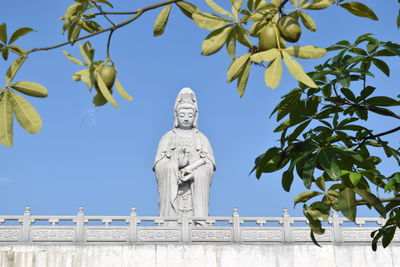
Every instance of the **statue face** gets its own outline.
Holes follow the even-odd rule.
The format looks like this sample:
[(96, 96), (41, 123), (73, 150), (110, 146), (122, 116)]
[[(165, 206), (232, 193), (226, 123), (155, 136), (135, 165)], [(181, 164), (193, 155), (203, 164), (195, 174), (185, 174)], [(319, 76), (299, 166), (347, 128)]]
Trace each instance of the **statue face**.
[(178, 110), (177, 114), (178, 128), (183, 129), (192, 129), (193, 127), (194, 120), (195, 116), (194, 110), (191, 108), (182, 108)]

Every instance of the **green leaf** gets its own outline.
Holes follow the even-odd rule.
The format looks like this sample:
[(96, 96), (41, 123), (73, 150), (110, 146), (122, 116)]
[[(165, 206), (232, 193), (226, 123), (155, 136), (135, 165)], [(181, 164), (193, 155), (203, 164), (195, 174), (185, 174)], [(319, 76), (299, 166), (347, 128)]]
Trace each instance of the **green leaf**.
[(292, 59), (289, 54), (285, 51), (282, 51), (282, 56), (283, 54), (284, 61), (289, 71), (293, 77), (294, 77), (299, 81), (308, 86), (313, 88), (317, 88), (318, 87), (315, 83), (304, 71), (302, 67), (297, 61)]
[(354, 102), (356, 101), (356, 98), (352, 91), (346, 88), (341, 88), (341, 90), (340, 90), (347, 99)]
[(251, 61), (247, 61), (247, 62), (244, 68), (240, 73), (238, 77), (237, 88), (238, 93), (241, 98), (244, 94), (248, 79), (251, 65)]
[(322, 195), (322, 193), (317, 191), (307, 191), (297, 195), (294, 199), (294, 203), (295, 205), (301, 202), (305, 202), (314, 197), (320, 195)]
[(279, 50), (280, 49), (274, 48), (263, 52), (257, 53), (253, 55), (250, 57), (253, 62), (257, 62), (258, 63), (268, 61), (272, 61), (279, 56), (281, 54)]
[(22, 127), (28, 132), (32, 134), (39, 132), (42, 126), (42, 122), (40, 116), (30, 103), (26, 99), (10, 90), (6, 91), (9, 95), (13, 111), (17, 120)]
[(231, 22), (231, 20), (226, 19), (209, 13), (201, 12), (196, 12), (198, 13), (193, 13), (192, 17), (197, 26), (206, 30), (215, 30), (220, 28)]
[(237, 78), (240, 73), (244, 68), (247, 65), (245, 65), (251, 54), (249, 53), (246, 54), (241, 56), (233, 60), (231, 64), (228, 69), (227, 74), (227, 82), (229, 83)]
[(298, 13), (300, 16), (302, 22), (307, 29), (311, 31), (315, 32), (317, 28), (315, 23), (311, 16), (310, 17), (307, 13), (300, 11), (298, 11)]
[(361, 189), (354, 189), (355, 192), (359, 195), (366, 201), (376, 209), (380, 215), (384, 218), (386, 218), (386, 211), (381, 201), (373, 194), (365, 190)]
[(400, 27), (400, 10), (399, 10), (396, 21), (396, 24), (399, 30)]
[(187, 2), (181, 1), (176, 3), (177, 5), (184, 14), (188, 17), (192, 19), (193, 12), (194, 13), (196, 13), (200, 11), (196, 6), (192, 4)]
[(11, 46), (8, 47), (9, 51), (10, 51), (18, 55), (23, 57), (26, 56), (26, 51), (20, 47), (15, 45)]
[(226, 48), (229, 56), (233, 59), (237, 58), (236, 57), (236, 36), (235, 31), (232, 30), (230, 34), (226, 43)]
[(385, 227), (385, 231), (382, 238), (382, 246), (385, 248), (390, 244), (393, 239), (394, 235), (396, 231), (396, 226), (391, 226), (386, 228)]
[(383, 61), (379, 59), (376, 58), (372, 58), (372, 63), (378, 68), (387, 76), (389, 77), (390, 75), (390, 69), (388, 65)]
[[(93, 63), (93, 53), (91, 48), (90, 43), (86, 42), (83, 46), (80, 42), (79, 45), (79, 47), (81, 54), (83, 58), (89, 66), (90, 65)], [(87, 45), (88, 44), (90, 45)]]
[(10, 102), (9, 97), (7, 92), (2, 92), (4, 93), (0, 97), (0, 143), (7, 146), (12, 147), (13, 145), (13, 124), (12, 107)]
[(215, 53), (219, 51), (225, 43), (227, 40), (230, 33), (232, 29), (232, 26), (227, 26), (214, 31), (209, 34), (205, 39), (202, 44), (202, 55), (210, 55)]
[(292, 46), (284, 49), (289, 55), (300, 58), (307, 59), (311, 59), (320, 58), (326, 55), (326, 51), (327, 53), (326, 49), (309, 45), (304, 47), (298, 46)]
[(112, 104), (115, 108), (119, 108), (119, 106), (112, 96), (106, 85), (103, 80), (99, 73), (98, 75), (97, 73), (96, 77), (98, 84), (99, 89), (101, 93), (108, 102)]
[(43, 86), (39, 84), (34, 82), (20, 81), (21, 82), (17, 82), (10, 85), (10, 87), (27, 95), (35, 97), (47, 97), (48, 93), (46, 88)]
[(27, 27), (22, 27), (24, 28), (20, 28), (13, 33), (9, 41), (9, 44), (11, 44), (17, 40), (19, 38), (29, 33), (30, 32), (35, 31), (31, 28)]
[(337, 158), (335, 153), (329, 149), (324, 149), (323, 151), (322, 149), (318, 155), (318, 160), (321, 166), (326, 172), (333, 180), (338, 180), (340, 177), (340, 168), (338, 164)]
[(282, 178), (282, 186), (285, 191), (288, 192), (290, 191), (290, 188), (294, 178), (293, 175), (293, 168), (290, 168), (284, 172)]
[(7, 71), (6, 76), (6, 86), (13, 80), (16, 74), (24, 62), (26, 58), (27, 57), (20, 57), (16, 59), (15, 59), (13, 63), (10, 66)]
[(235, 27), (235, 31), (236, 33), (237, 39), (241, 44), (250, 48), (252, 47), (252, 44), (247, 34), (247, 32), (241, 25)]
[(340, 6), (356, 16), (368, 18), (372, 20), (379, 20), (375, 13), (367, 6), (359, 2), (345, 2), (347, 3), (340, 4)]
[(115, 85), (118, 92), (123, 98), (129, 101), (133, 100), (133, 97), (128, 94), (122, 86), (118, 79), (116, 79), (116, 85)]
[(68, 51), (63, 50), (62, 51), (66, 57), (74, 63), (80, 65), (85, 66), (83, 65), (87, 65), (86, 64), (72, 56), (67, 52)]
[(315, 0), (311, 2), (306, 4), (301, 7), (302, 9), (315, 10), (319, 10), (324, 9), (330, 6), (333, 3), (329, 0)]
[(389, 97), (383, 96), (378, 96), (370, 98), (364, 101), (368, 104), (370, 105), (383, 106), (396, 106), (400, 105), (400, 101), (398, 101)]
[(4, 48), (2, 51), (2, 56), (4, 60), (8, 60), (8, 57), (9, 53), (8, 49)]
[(171, 9), (172, 5), (170, 4), (163, 8), (157, 17), (154, 24), (153, 32), (153, 36), (159, 36), (163, 34), (165, 30), (167, 24)]
[(231, 13), (229, 13), (229, 12), (218, 5), (212, 0), (205, 0), (205, 1), (210, 7), (212, 9), (216, 12), (220, 14), (225, 15), (231, 17), (233, 17)]
[(265, 71), (265, 75), (264, 79), (267, 86), (273, 89), (277, 88), (279, 86), (282, 76), (282, 58), (278, 55), (269, 65), (266, 69)]
[(7, 30), (6, 23), (2, 23), (4, 24), (0, 24), (0, 41), (1, 41), (5, 44), (7, 44)]
[(376, 87), (369, 86), (365, 87), (361, 92), (361, 96), (363, 100), (364, 99), (369, 96), (375, 91)]
[(305, 187), (309, 189), (314, 178), (314, 172), (316, 165), (316, 156), (314, 155), (310, 155), (310, 158), (306, 160), (305, 164), (304, 164), (301, 177), (305, 186)]
[(351, 221), (355, 221), (357, 208), (356, 202), (355, 195), (354, 191), (350, 188), (345, 188), (344, 190), (339, 193), (338, 204), (340, 210), (346, 218), (347, 218)]
[(360, 173), (352, 172), (350, 172), (349, 175), (350, 181), (351, 181), (353, 185), (357, 185), (361, 179), (361, 177), (362, 177)]
[(112, 8), (113, 8), (113, 5), (109, 2), (105, 0), (93, 0), (96, 2), (104, 3), (105, 4)]

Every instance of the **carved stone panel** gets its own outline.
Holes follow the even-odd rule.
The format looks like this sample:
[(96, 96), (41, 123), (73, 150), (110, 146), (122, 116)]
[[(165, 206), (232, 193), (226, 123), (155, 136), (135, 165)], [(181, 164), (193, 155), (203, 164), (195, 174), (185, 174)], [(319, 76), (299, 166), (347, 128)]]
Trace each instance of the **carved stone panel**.
[(175, 242), (180, 241), (180, 232), (179, 230), (171, 229), (140, 229), (138, 232), (138, 239), (139, 241), (152, 242), (161, 242), (165, 241), (170, 242)]
[[(293, 241), (297, 241), (310, 242), (312, 241), (310, 235), (310, 230), (308, 229), (295, 229), (293, 230), (292, 231)], [(333, 229), (325, 229), (325, 233), (322, 235), (315, 235), (316, 240), (324, 242), (324, 241), (328, 242), (329, 241), (333, 241), (334, 238)]]
[(74, 234), (74, 229), (33, 229), (31, 233), (31, 240), (34, 241), (56, 242), (62, 242), (62, 241), (66, 242), (70, 241), (70, 242), (74, 241), (74, 237), (75, 233)]
[(86, 232), (86, 240), (89, 241), (99, 241), (97, 242), (106, 241), (127, 241), (128, 235), (128, 230), (126, 229), (87, 229)]
[(19, 241), (21, 235), (21, 231), (19, 229), (5, 228), (4, 229), (0, 229), (0, 242), (15, 242)]
[(282, 230), (268, 229), (245, 229), (241, 230), (241, 240), (243, 241), (247, 241), (251, 242), (251, 241), (255, 242), (272, 241), (282, 241), (283, 239), (283, 234)]
[(372, 231), (376, 230), (378, 228), (369, 228), (365, 229), (355, 228), (348, 228), (342, 227), (341, 230), (343, 242), (351, 242), (368, 241), (368, 242), (372, 241), (372, 239), (370, 235)]
[(194, 241), (216, 241), (227, 242), (232, 241), (232, 234), (231, 230), (224, 230), (204, 229), (193, 229), (191, 232), (191, 240)]

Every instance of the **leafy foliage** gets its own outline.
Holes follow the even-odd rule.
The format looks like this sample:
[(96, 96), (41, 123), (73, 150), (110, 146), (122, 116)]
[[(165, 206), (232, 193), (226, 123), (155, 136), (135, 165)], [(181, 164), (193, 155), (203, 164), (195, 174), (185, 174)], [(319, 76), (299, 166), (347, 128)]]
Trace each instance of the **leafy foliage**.
[[(373, 63), (379, 58), (390, 56), (400, 56), (399, 45), (388, 42), (380, 42), (369, 34), (361, 35), (354, 43), (342, 40), (326, 50), (337, 53), (307, 75), (315, 81), (316, 87), (300, 82), (299, 87), (284, 95), (282, 100), (275, 108), (272, 114), (276, 114), (277, 121), (288, 118), (276, 128), (274, 132), (282, 132), (280, 146), (271, 148), (256, 159), (254, 170), (258, 179), (263, 174), (283, 169), (289, 164), (282, 177), (282, 187), (289, 192), (295, 171), (308, 190), (314, 184), (319, 190), (308, 191), (301, 193), (294, 199), (294, 203), (313, 201), (310, 205), (303, 205), (304, 214), (310, 222), (310, 226), (314, 234), (322, 234), (324, 231), (321, 225), (321, 220), (327, 220), (331, 210), (341, 211), (349, 220), (355, 221), (358, 205), (364, 205), (373, 208), (383, 217), (388, 217), (387, 223), (378, 231), (373, 232), (373, 246), (375, 250), (378, 239), (382, 238), (384, 247), (390, 243), (396, 228), (400, 225), (399, 204), (400, 206), (400, 176), (398, 172), (386, 177), (379, 171), (380, 158), (372, 154), (372, 147), (381, 148), (387, 157), (394, 157), (400, 165), (400, 149), (392, 147), (384, 139), (386, 135), (400, 131), (400, 126), (378, 134), (362, 125), (361, 121), (368, 120), (371, 113), (398, 121), (400, 117), (390, 107), (400, 106), (400, 100), (386, 96), (372, 95), (376, 88), (370, 85), (368, 77), (374, 77), (373, 70), (381, 71), (386, 75), (389, 69)], [(381, 200), (373, 191), (373, 186), (389, 192), (393, 197)], [(388, 202), (385, 208), (383, 202)]]

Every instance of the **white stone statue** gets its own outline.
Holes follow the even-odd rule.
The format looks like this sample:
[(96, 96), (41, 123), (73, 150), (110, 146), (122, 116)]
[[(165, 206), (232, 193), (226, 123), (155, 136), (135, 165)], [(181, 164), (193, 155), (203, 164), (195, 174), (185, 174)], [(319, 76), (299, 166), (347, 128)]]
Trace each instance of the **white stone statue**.
[(153, 167), (157, 180), (159, 196), (159, 216), (168, 217), (188, 216), (203, 217), (208, 217), (208, 207), (210, 187), (215, 167), (215, 160), (211, 146), (206, 136), (199, 131), (197, 127), (198, 119), (198, 109), (196, 97), (193, 91), (189, 88), (183, 88), (177, 96), (174, 108), (174, 128), (162, 137), (159, 144)]

